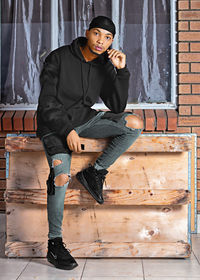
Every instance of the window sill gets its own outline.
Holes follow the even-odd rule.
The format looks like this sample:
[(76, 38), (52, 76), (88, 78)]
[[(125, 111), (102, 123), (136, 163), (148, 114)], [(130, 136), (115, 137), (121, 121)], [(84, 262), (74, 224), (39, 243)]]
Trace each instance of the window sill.
[[(132, 110), (126, 110), (131, 111), (139, 115), (143, 120), (144, 124), (144, 128), (143, 132), (166, 131), (174, 131), (177, 129), (178, 119), (178, 112), (174, 109), (136, 109)], [(36, 131), (37, 127), (37, 116), (35, 110), (26, 110), (16, 111), (12, 110), (10, 111), (0, 111), (0, 131)]]

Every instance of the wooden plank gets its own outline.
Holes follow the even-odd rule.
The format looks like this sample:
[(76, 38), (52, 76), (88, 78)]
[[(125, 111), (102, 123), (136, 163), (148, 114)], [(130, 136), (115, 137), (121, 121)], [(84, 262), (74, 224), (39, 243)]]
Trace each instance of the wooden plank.
[[(104, 185), (104, 189), (152, 189), (165, 189), (166, 187), (172, 189), (188, 189), (188, 153), (139, 153), (127, 152), (120, 156), (113, 165), (108, 168), (109, 172), (106, 177), (106, 181)], [(7, 189), (46, 189), (46, 183), (49, 173), (49, 168), (48, 163), (43, 150), (43, 152), (30, 152), (10, 153), (9, 160), (9, 175), (7, 181)], [(73, 154), (71, 162), (71, 173), (72, 179), (68, 188), (73, 189), (82, 189), (81, 185), (74, 177), (76, 173), (95, 161), (99, 154), (100, 153), (84, 153), (80, 160), (80, 154)]]
[[(190, 202), (190, 194), (188, 190), (172, 190), (167, 188), (162, 190), (156, 189), (152, 190), (148, 189), (134, 189), (112, 190), (103, 190), (104, 201), (104, 205), (182, 205), (186, 204)], [(7, 203), (21, 203), (25, 204), (28, 203), (42, 205), (47, 205), (47, 199), (46, 190), (7, 190), (5, 193)], [(64, 205), (93, 205), (97, 203), (86, 190), (76, 190), (68, 189), (66, 192)], [(1, 197), (1, 191), (0, 193), (0, 199)]]
[[(68, 243), (66, 247), (70, 249), (72, 255), (75, 257), (81, 257), (85, 258), (90, 257), (104, 257), (102, 258), (111, 257), (121, 257), (132, 258), (137, 257), (158, 258), (186, 258), (190, 257), (191, 253), (191, 246), (187, 242), (183, 242), (179, 242), (163, 243), (154, 242), (156, 243), (150, 243), (146, 242), (144, 243), (122, 242), (104, 242), (82, 243)], [(46, 257), (47, 250), (47, 246), (46, 242), (21, 242), (17, 241), (15, 242), (7, 242), (5, 245), (5, 255), (10, 258), (13, 257)]]
[[(67, 205), (64, 207), (62, 232), (63, 236), (67, 243), (80, 242), (128, 242), (177, 242), (181, 240), (188, 243), (188, 205), (155, 206), (107, 205), (101, 205), (81, 206), (75, 205)], [(47, 210), (45, 205), (7, 203), (6, 208), (7, 241), (46, 241), (47, 237), (48, 229)]]
[[(191, 137), (187, 136), (153, 136), (145, 137), (145, 135), (141, 135), (131, 146), (127, 151), (144, 152), (180, 152), (187, 151), (192, 149), (192, 142)], [(43, 147), (41, 142), (39, 138), (33, 137), (24, 137), (19, 136), (15, 137), (7, 137), (5, 143), (5, 148), (8, 152), (31, 151), (43, 151)], [(101, 152), (105, 148), (109, 141), (109, 139), (95, 139), (81, 138), (81, 142), (84, 146), (84, 152)]]

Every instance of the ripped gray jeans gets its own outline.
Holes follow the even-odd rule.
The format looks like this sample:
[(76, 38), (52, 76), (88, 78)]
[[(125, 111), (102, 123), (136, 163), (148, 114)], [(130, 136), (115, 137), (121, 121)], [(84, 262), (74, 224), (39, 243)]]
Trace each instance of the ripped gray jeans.
[[(125, 112), (118, 114), (114, 114), (110, 112), (101, 112), (84, 124), (75, 128), (75, 130), (80, 137), (91, 138), (101, 138), (112, 137), (111, 141), (99, 157), (95, 160), (94, 167), (97, 169), (106, 169), (115, 162), (118, 157), (127, 150), (140, 135), (143, 129), (135, 128), (131, 128), (126, 125), (125, 117), (130, 114), (137, 115), (130, 112)], [(63, 186), (57, 186), (55, 183), (55, 178), (61, 174), (66, 174), (70, 179), (70, 170), (72, 153), (69, 149), (67, 145), (66, 139), (62, 139), (52, 132), (52, 133), (44, 136), (41, 140), (43, 144), (48, 163), (51, 171), (47, 182), (48, 192), (47, 201), (47, 205), (49, 229), (48, 238), (51, 239), (57, 237), (62, 237), (62, 225), (64, 205), (65, 193), (69, 183), (69, 179)], [(60, 164), (56, 166), (53, 165), (54, 160), (61, 160)], [(55, 154), (54, 153), (55, 144), (60, 152)]]

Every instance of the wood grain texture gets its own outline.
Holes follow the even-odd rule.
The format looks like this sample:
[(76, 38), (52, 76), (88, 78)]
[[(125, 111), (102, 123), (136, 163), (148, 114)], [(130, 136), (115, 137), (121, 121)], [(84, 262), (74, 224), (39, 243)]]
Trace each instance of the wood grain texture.
[[(187, 136), (182, 136), (178, 137), (174, 136), (153, 136), (146, 137), (142, 135), (132, 144), (127, 151), (144, 152), (180, 152), (187, 151), (192, 149), (192, 144), (191, 137)], [(9, 152), (32, 151), (43, 151), (43, 147), (41, 142), (39, 138), (33, 137), (23, 137), (20, 136), (16, 137), (7, 137), (5, 143), (5, 149)], [(81, 142), (84, 146), (83, 152), (101, 152), (105, 148), (109, 141), (109, 139), (93, 139), (81, 138)]]
[[(188, 205), (155, 206), (129, 205), (106, 205), (66, 205), (64, 208), (62, 234), (67, 243), (82, 242), (140, 242), (177, 242), (181, 240), (188, 243), (188, 222), (187, 218), (188, 212)], [(7, 223), (7, 241), (46, 241), (48, 231), (47, 210), (45, 205), (27, 204), (7, 203), (6, 209)]]
[[(106, 177), (106, 181), (104, 185), (104, 190), (116, 189), (120, 190), (125, 189), (175, 189), (188, 189), (188, 153), (139, 153), (127, 152), (120, 156), (113, 165), (108, 168), (109, 172)], [(10, 153), (9, 162), (9, 175), (7, 179), (7, 190), (14, 189), (28, 189), (32, 190), (39, 189), (46, 189), (46, 183), (49, 173), (49, 168), (48, 163), (43, 152), (22, 152), (18, 153)], [(82, 155), (74, 153), (72, 157), (71, 164), (71, 173), (72, 179), (68, 188), (69, 189), (83, 189), (82, 185), (75, 179), (75, 174), (79, 171), (88, 166), (89, 163), (93, 163), (100, 153), (85, 153)]]
[[(135, 189), (125, 189), (121, 190), (103, 190), (104, 201), (104, 205), (182, 205), (190, 203), (190, 192), (187, 190), (175, 190), (165, 189), (161, 190)], [(28, 203), (32, 204), (45, 205), (47, 204), (47, 197), (46, 190), (7, 190), (5, 193), (5, 198), (7, 203), (22, 203), (24, 204)], [(93, 205), (97, 203), (86, 190), (70, 190), (70, 189), (66, 191), (65, 200), (64, 205)]]
[[(188, 258), (191, 253), (191, 249), (190, 244), (180, 241), (181, 242), (161, 243), (148, 243), (116, 242), (109, 243), (109, 242), (80, 243), (68, 243), (68, 247), (74, 257), (81, 257), (85, 258), (90, 257), (96, 258), (103, 257), (101, 258), (112, 257), (119, 257), (132, 258), (136, 257), (157, 258)], [(47, 251), (47, 247), (46, 242), (7, 242), (5, 245), (5, 255), (10, 258), (13, 257), (46, 257)]]

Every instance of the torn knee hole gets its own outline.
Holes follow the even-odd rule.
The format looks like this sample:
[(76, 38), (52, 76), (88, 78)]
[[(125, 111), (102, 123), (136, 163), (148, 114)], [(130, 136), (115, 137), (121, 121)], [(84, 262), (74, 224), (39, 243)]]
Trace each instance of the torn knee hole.
[(129, 115), (125, 117), (126, 123), (126, 127), (138, 129), (142, 128), (143, 124), (142, 125), (142, 120), (140, 119), (136, 116), (133, 115)]
[(59, 165), (63, 162), (62, 161), (58, 159), (54, 159), (53, 162), (54, 167)]
[(69, 181), (69, 176), (66, 174), (61, 174), (57, 176), (56, 176), (54, 180), (55, 184), (55, 186), (62, 187)]

